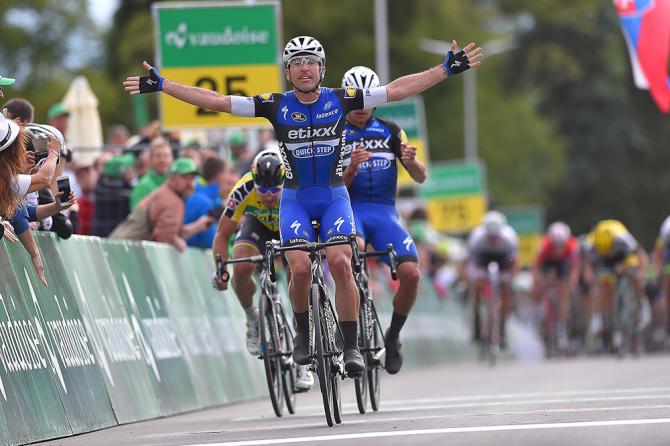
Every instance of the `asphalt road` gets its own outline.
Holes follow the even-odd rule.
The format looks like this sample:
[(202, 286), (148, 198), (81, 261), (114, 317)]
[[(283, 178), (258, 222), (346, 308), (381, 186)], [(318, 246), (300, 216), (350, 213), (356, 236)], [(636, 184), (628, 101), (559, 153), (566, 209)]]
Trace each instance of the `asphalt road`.
[(60, 446), (105, 445), (257, 445), (306, 443), (312, 445), (479, 445), (670, 445), (670, 357), (645, 357), (638, 359), (600, 358), (527, 363), (508, 362), (491, 369), (476, 363), (470, 363), (404, 371), (395, 376), (383, 375), (380, 412), (359, 415), (356, 406), (353, 385), (349, 382), (343, 388), (343, 424), (328, 429), (323, 414), (318, 385), (308, 394), (299, 395), (297, 413), (279, 419), (274, 416), (269, 400), (259, 400), (162, 419), (116, 427), (75, 437), (41, 443)]

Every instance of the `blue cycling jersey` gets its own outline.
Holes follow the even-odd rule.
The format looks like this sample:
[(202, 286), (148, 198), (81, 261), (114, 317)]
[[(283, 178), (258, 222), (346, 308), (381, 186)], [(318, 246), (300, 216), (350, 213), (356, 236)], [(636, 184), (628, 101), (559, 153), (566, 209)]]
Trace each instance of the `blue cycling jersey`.
[(231, 113), (243, 116), (265, 117), (273, 125), (286, 167), (286, 176), (285, 187), (289, 189), (299, 189), (315, 186), (332, 188), (344, 185), (343, 178), (343, 156), (342, 147), (345, 137), (346, 114), (353, 110), (374, 107), (386, 102), (386, 92), (385, 87), (364, 90), (353, 88), (340, 88), (334, 89), (322, 87), (318, 98), (315, 102), (308, 104), (300, 102), (293, 91), (282, 93), (268, 93), (246, 98), (231, 96)]
[(401, 152), (402, 131), (397, 124), (373, 116), (362, 129), (348, 122), (346, 126), (346, 142), (343, 148), (345, 167), (350, 163), (351, 152), (361, 144), (371, 155), (368, 160), (360, 164), (359, 169), (350, 186), (349, 191), (352, 202), (369, 202), (395, 205), (397, 188), (398, 160), (402, 163)]

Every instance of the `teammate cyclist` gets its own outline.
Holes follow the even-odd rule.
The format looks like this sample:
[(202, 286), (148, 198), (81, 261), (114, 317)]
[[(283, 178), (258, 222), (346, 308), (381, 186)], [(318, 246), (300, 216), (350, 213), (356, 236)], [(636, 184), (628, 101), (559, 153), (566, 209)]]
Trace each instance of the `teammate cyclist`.
[[(294, 89), (284, 93), (269, 93), (248, 97), (222, 95), (214, 91), (185, 85), (163, 78), (156, 69), (144, 62), (148, 75), (128, 77), (123, 85), (131, 95), (161, 91), (175, 98), (202, 108), (249, 117), (265, 117), (273, 125), (286, 169), (286, 182), (280, 206), (280, 233), (283, 246), (317, 240), (310, 222), (314, 219), (320, 223), (320, 238), (323, 242), (343, 239), (354, 233), (354, 222), (348, 194), (343, 181), (343, 156), (342, 147), (346, 114), (353, 110), (373, 107), (420, 93), (448, 77), (479, 65), (483, 51), (472, 43), (457, 52), (457, 43), (453, 41), (444, 63), (428, 70), (399, 78), (386, 86), (362, 90), (354, 88), (336, 89), (320, 87), (326, 72), (324, 48), (316, 39), (308, 36), (292, 38), (285, 46), (282, 57), (285, 68), (285, 77)], [(326, 249), (326, 255), (336, 286), (336, 305), (343, 335), (345, 372), (352, 376), (364, 371), (364, 362), (357, 345), (358, 301), (351, 265), (351, 248), (343, 245)], [(296, 337), (294, 341), (294, 360), (299, 364), (309, 364), (309, 332), (308, 297), (311, 284), (311, 267), (308, 253), (293, 250), (286, 255), (292, 275), (289, 287), (296, 323)]]
[(480, 327), (478, 309), (479, 303), (488, 274), (487, 270), (489, 263), (493, 262), (497, 263), (501, 276), (501, 296), (502, 310), (500, 330), (501, 338), (501, 348), (506, 348), (505, 319), (512, 306), (512, 296), (511, 279), (516, 270), (519, 244), (518, 237), (515, 230), (507, 224), (506, 218), (500, 211), (491, 210), (484, 215), (481, 225), (475, 228), (470, 234), (467, 245), (469, 258), (468, 273), (475, 299), (474, 306), (475, 311), (474, 320), (475, 340), (479, 340), (479, 331)]
[(541, 241), (539, 253), (533, 266), (534, 290), (534, 295), (536, 302), (540, 302), (549, 286), (555, 286), (558, 293), (557, 317), (557, 342), (560, 350), (567, 351), (569, 344), (567, 329), (567, 320), (569, 312), (570, 296), (571, 291), (575, 289), (578, 277), (579, 246), (576, 238), (571, 235), (571, 230), (566, 223), (558, 221), (551, 224)]
[[(363, 247), (364, 241), (370, 243), (377, 250), (383, 250), (391, 242), (398, 256), (398, 267), (397, 272), (400, 284), (393, 301), (394, 308), (390, 326), (385, 335), (386, 360), (385, 367), (388, 373), (396, 374), (402, 366), (402, 356), (400, 350), (399, 334), (416, 299), (420, 274), (417, 251), (411, 236), (401, 225), (395, 205), (397, 187), (398, 161), (402, 164), (416, 182), (421, 183), (426, 180), (426, 169), (423, 163), (416, 158), (416, 148), (407, 146), (406, 134), (396, 123), (375, 117), (373, 108), (348, 112), (347, 117), (344, 167), (344, 181), (349, 190), (359, 243)], [(342, 87), (366, 89), (379, 87), (380, 82), (376, 73), (368, 67), (356, 66), (346, 72), (342, 81)]]

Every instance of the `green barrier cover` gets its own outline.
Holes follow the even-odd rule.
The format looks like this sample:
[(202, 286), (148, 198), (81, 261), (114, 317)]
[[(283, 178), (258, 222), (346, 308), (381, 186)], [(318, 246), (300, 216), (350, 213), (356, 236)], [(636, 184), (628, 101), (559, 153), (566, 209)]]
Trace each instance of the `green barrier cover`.
[(60, 259), (55, 242), (55, 235), (51, 234), (40, 239), (40, 249), (44, 263), (48, 286), (44, 287), (37, 279), (18, 275), (19, 285), (26, 285), (30, 292), (31, 301), (26, 301), (26, 306), (34, 319), (39, 320), (44, 324), (50, 348), (60, 363), (62, 377), (57, 377), (64, 385), (57, 387), (71, 427), (74, 433), (84, 432), (117, 424), (112, 409), (100, 368), (96, 359), (89, 334), (86, 330), (63, 264)]
[[(213, 267), (211, 252), (191, 249), (181, 254), (171, 247), (159, 244), (103, 240), (93, 237), (75, 237), (62, 242), (50, 235), (36, 234), (50, 284), (45, 288), (37, 278), (30, 260), (22, 246), (0, 241), (0, 446), (20, 444), (75, 434), (117, 424), (169, 415), (247, 398), (266, 396), (267, 392), (262, 361), (248, 354), (245, 345), (245, 316), (233, 291), (219, 292), (210, 286)], [(421, 281), (420, 296), (402, 332), (407, 367), (437, 362), (473, 355), (463, 311), (453, 302), (442, 303), (434, 294), (432, 284), (426, 279)], [(380, 285), (375, 300), (384, 328), (388, 325), (392, 311), (391, 290)], [(287, 296), (285, 284), (280, 282), (283, 295)], [(286, 301), (287, 314), (291, 317), (290, 304)]]
[(154, 373), (156, 365), (152, 352), (136, 318), (129, 316), (125, 309), (108, 265), (99, 239), (75, 236), (58, 244), (58, 251), (66, 268), (67, 277), (73, 285), (73, 293), (81, 311), (86, 329), (91, 335), (91, 344), (104, 377), (114, 412), (119, 423), (124, 423), (157, 417), (161, 415), (159, 402), (149, 375)]
[[(47, 329), (42, 320), (33, 317), (27, 309), (28, 304), (32, 305), (31, 292), (36, 295), (33, 284), (39, 283), (34, 274), (31, 262), (21, 246), (0, 244), (0, 361), (3, 365), (0, 369), (0, 402), (4, 416), (3, 434), (10, 445), (37, 441), (43, 439), (73, 434), (58, 391), (65, 386), (61, 365), (51, 347), (51, 343), (47, 339)], [(24, 287), (27, 279), (29, 291), (25, 292), (20, 285), (15, 272), (23, 276)]]
[[(160, 403), (162, 416), (194, 410), (199, 407), (185, 355), (184, 346), (178, 338), (175, 322), (168, 313), (166, 304), (143, 248), (139, 242), (105, 240), (103, 246), (111, 272), (121, 296), (126, 312), (138, 321), (143, 335), (151, 349), (152, 356), (156, 366), (150, 376)], [(175, 274), (171, 271), (166, 273)]]

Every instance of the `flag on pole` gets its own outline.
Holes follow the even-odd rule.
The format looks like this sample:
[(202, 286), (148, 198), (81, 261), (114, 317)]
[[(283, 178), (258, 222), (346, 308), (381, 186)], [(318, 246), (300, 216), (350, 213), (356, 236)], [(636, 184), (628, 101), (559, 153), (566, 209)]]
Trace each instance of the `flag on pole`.
[(623, 32), (628, 48), (636, 86), (641, 89), (648, 89), (660, 110), (665, 113), (670, 112), (670, 78), (668, 72), (668, 63), (670, 55), (670, 0), (613, 0), (619, 15)]

